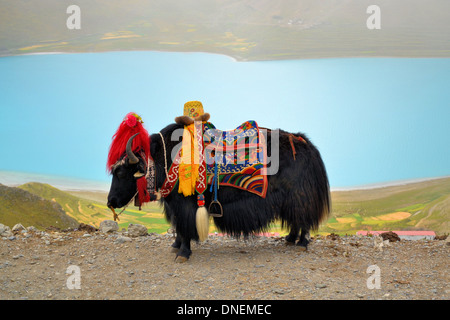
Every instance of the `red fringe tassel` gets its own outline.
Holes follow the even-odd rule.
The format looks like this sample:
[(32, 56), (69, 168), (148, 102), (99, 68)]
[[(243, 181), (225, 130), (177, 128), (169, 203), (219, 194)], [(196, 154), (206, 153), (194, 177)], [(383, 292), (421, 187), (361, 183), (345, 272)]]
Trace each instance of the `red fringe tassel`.
[(133, 128), (129, 126), (126, 121), (123, 121), (112, 138), (112, 142), (109, 150), (107, 162), (107, 168), (108, 172), (111, 172), (111, 167), (119, 160), (121, 156), (125, 153), (126, 145), (130, 137), (137, 133), (141, 133), (133, 140), (132, 148), (133, 152), (138, 152), (142, 150), (145, 154), (145, 160), (146, 162), (150, 154), (150, 140), (149, 135), (147, 131), (139, 121)]

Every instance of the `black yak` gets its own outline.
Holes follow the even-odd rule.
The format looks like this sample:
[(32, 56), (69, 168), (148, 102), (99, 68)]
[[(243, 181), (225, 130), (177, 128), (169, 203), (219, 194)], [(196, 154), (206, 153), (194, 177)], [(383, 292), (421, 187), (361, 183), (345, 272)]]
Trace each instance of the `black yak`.
[[(267, 176), (267, 191), (265, 197), (231, 187), (220, 187), (217, 194), (223, 209), (223, 217), (213, 217), (214, 223), (220, 231), (238, 237), (266, 231), (273, 222), (280, 220), (283, 227), (290, 231), (285, 239), (288, 244), (296, 244), (305, 251), (309, 242), (309, 231), (318, 229), (320, 223), (328, 217), (331, 205), (328, 179), (324, 164), (318, 150), (304, 134), (293, 134), (282, 130), (276, 131), (279, 141), (272, 142), (273, 131), (266, 129), (267, 154), (271, 156), (272, 144), (278, 143), (279, 157), (279, 165), (277, 173)], [(196, 195), (186, 197), (175, 188), (171, 193), (161, 199), (166, 218), (176, 230), (176, 239), (172, 246), (176, 252), (176, 262), (185, 262), (192, 253), (190, 248), (191, 240), (199, 241), (199, 234), (196, 223), (196, 213), (198, 206)], [(130, 137), (126, 151), (111, 169), (113, 177), (111, 188), (108, 197), (108, 206), (113, 210), (127, 205), (138, 192), (137, 181), (146, 173), (149, 167), (144, 153), (131, 148), (134, 137)], [(158, 133), (150, 135), (150, 153), (154, 163), (157, 191), (161, 188), (166, 178), (167, 170), (171, 165), (174, 148), (179, 147), (181, 139), (173, 142), (173, 133), (184, 128), (182, 124), (170, 124)], [(208, 187), (204, 194), (207, 208), (213, 199), (213, 194)]]

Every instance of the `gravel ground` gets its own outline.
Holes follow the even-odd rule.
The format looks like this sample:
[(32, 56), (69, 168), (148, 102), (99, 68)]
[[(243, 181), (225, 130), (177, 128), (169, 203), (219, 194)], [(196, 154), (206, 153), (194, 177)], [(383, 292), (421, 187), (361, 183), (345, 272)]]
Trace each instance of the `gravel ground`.
[(374, 245), (374, 238), (356, 236), (313, 238), (306, 253), (295, 246), (286, 246), (284, 239), (277, 237), (253, 237), (245, 241), (211, 235), (204, 243), (192, 243), (193, 254), (188, 262), (180, 264), (174, 262), (175, 254), (169, 249), (174, 236), (153, 234), (132, 238), (125, 231), (109, 233), (78, 231), (62, 232), (44, 231), (19, 232), (13, 237), (0, 238), (0, 300), (40, 299), (49, 300), (84, 299), (161, 299), (262, 300), (342, 299), (346, 300), (449, 299), (450, 295), (448, 267), (450, 247), (447, 240), (425, 240), (392, 242), (380, 248)]

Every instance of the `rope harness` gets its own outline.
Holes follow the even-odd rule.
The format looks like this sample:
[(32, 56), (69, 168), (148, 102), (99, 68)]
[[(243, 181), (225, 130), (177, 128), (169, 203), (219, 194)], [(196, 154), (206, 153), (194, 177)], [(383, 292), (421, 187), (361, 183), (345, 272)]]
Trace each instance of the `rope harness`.
[(115, 211), (113, 207), (109, 207), (113, 214), (114, 221), (120, 221), (119, 216), (119, 215), (123, 213), (135, 197), (138, 195), (139, 191), (137, 191), (133, 197), (130, 200), (123, 208), (118, 214)]
[(296, 160), (296, 156), (295, 156), (297, 153), (295, 149), (294, 142), (293, 138), (294, 139), (296, 139), (296, 140), (304, 143), (305, 145), (306, 143), (306, 142), (301, 136), (297, 136), (293, 134), (289, 134), (289, 140), (292, 151), (294, 161)]
[(166, 180), (168, 176), (167, 163), (167, 155), (165, 141), (163, 136), (160, 131), (159, 134), (161, 138), (163, 146), (164, 154), (164, 167), (166, 176)]

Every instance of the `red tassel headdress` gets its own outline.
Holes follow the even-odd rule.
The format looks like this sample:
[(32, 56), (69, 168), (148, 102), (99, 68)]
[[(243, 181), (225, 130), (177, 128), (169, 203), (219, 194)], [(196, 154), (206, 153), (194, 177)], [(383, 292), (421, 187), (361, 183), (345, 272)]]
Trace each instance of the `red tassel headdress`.
[(150, 141), (148, 132), (143, 126), (143, 122), (140, 116), (133, 112), (127, 114), (112, 138), (112, 142), (109, 151), (107, 161), (107, 170), (111, 173), (112, 166), (119, 160), (126, 150), (126, 145), (130, 137), (140, 132), (133, 140), (132, 149), (134, 153), (144, 152), (146, 162), (150, 155)]

